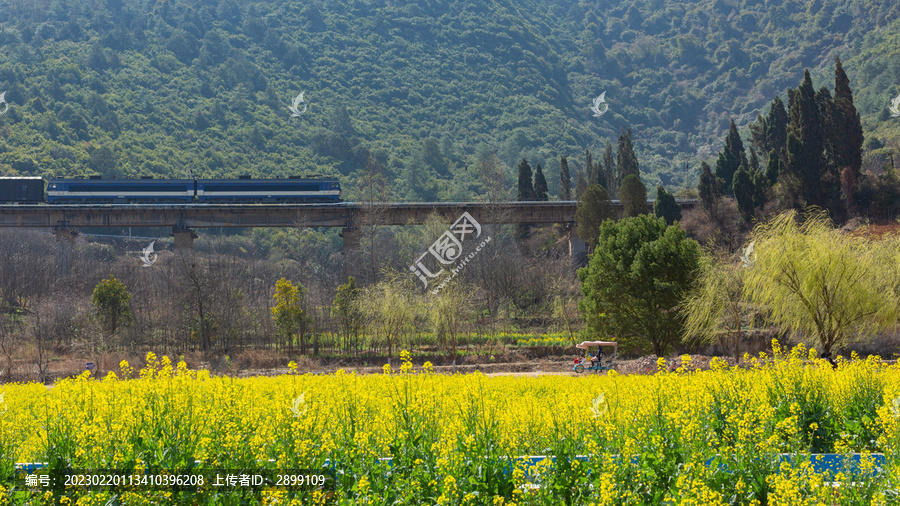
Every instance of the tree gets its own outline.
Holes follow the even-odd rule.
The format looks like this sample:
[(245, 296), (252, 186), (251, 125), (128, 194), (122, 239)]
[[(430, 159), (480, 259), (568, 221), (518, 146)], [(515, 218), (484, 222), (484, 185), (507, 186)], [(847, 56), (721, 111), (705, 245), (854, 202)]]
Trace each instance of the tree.
[(615, 214), (610, 202), (608, 194), (602, 186), (594, 184), (588, 187), (579, 200), (576, 208), (575, 219), (578, 237), (585, 241), (589, 248), (594, 248), (598, 239), (600, 226), (606, 219), (615, 219)]
[(820, 347), (822, 352), (829, 353), (876, 331), (893, 327), (900, 316), (900, 308), (896, 288), (900, 283), (900, 276), (896, 269), (896, 241), (878, 241), (853, 236), (834, 229), (825, 212), (821, 211), (805, 216), (789, 211), (754, 229), (752, 236), (757, 259), (747, 270), (744, 291), (745, 299), (766, 307), (771, 322)]
[(819, 110), (808, 69), (801, 84), (794, 93), (791, 102), (790, 121), (787, 140), (787, 170), (797, 179), (797, 187), (792, 189), (794, 196), (809, 205), (823, 205), (824, 191), (822, 184), (823, 152), (824, 146), (821, 129)]
[(534, 199), (537, 201), (549, 201), (547, 183), (540, 164), (538, 164), (534, 176), (534, 185), (533, 183)]
[(699, 203), (711, 219), (715, 219), (717, 213), (718, 201), (721, 196), (722, 181), (713, 174), (709, 165), (705, 161), (701, 163), (701, 173), (698, 187), (699, 199)]
[(95, 306), (97, 315), (109, 335), (113, 335), (119, 327), (132, 321), (132, 315), (130, 306), (131, 296), (126, 286), (115, 278), (111, 277), (101, 281), (95, 286), (90, 302)]
[(601, 225), (597, 247), (591, 255), (588, 266), (578, 271), (584, 297), (579, 306), (585, 318), (587, 335), (613, 338), (627, 346), (643, 349), (649, 345), (658, 356), (664, 356), (682, 334), (684, 319), (678, 307), (694, 281), (700, 258), (700, 248), (696, 242), (687, 238), (679, 223), (668, 227), (662, 219), (648, 214), (618, 221), (607, 220)]
[(755, 148), (752, 145), (750, 148), (750, 155), (748, 163), (749, 172), (754, 173), (760, 170), (760, 165), (757, 153)]
[(766, 178), (769, 185), (774, 185), (777, 181), (781, 170), (780, 165), (780, 161), (778, 153), (774, 150), (769, 152), (768, 162), (765, 173)]
[(571, 177), (568, 165), (567, 159), (564, 155), (560, 157), (560, 182), (558, 198), (563, 201), (568, 201), (572, 199), (571, 192)]
[(586, 190), (588, 186), (583, 173), (581, 170), (576, 170), (576, 178), (575, 195), (576, 199), (580, 199), (583, 194)]
[(604, 187), (608, 189), (611, 198), (618, 198), (618, 189), (621, 182), (617, 172), (616, 164), (611, 143), (607, 139), (602, 162), (606, 184)]
[(307, 317), (303, 307), (303, 301), (307, 289), (300, 284), (295, 285), (290, 281), (283, 277), (276, 282), (274, 297), (276, 304), (271, 310), (276, 325), (281, 332), (286, 341), (289, 354), (293, 349), (294, 334), (300, 333), (301, 354), (305, 354), (305, 330)]
[(594, 184), (598, 184), (598, 180), (599, 176), (597, 172), (597, 167), (593, 163), (592, 155), (589, 149), (585, 149), (585, 163), (584, 172), (586, 175), (587, 183), (589, 186)]
[(658, 186), (656, 198), (653, 205), (655, 215), (664, 219), (667, 225), (671, 225), (675, 222), (681, 220), (681, 208), (676, 201), (675, 196), (666, 191), (662, 186)]
[(359, 299), (362, 291), (356, 286), (355, 277), (349, 276), (348, 282), (339, 286), (337, 289), (331, 312), (333, 317), (337, 318), (342, 330), (344, 337), (344, 350), (348, 352), (352, 351), (353, 346), (358, 338), (359, 330), (362, 323), (362, 316), (359, 305)]
[(729, 132), (726, 137), (725, 145), (716, 163), (715, 175), (722, 180), (722, 194), (727, 195), (732, 195), (733, 180), (735, 173), (742, 167), (746, 169), (748, 163), (742, 141), (733, 120), (731, 120), (730, 125)]
[(789, 117), (783, 102), (777, 95), (771, 103), (769, 111), (766, 117), (765, 143), (763, 149), (767, 152), (775, 151), (780, 157), (784, 157), (786, 153), (787, 137), (787, 129), (789, 122)]
[(414, 317), (413, 309), (418, 306), (409, 296), (416, 291), (409, 285), (411, 277), (401, 277), (397, 275), (390, 275), (387, 279), (367, 288), (362, 297), (364, 313), (380, 340), (388, 346), (388, 357), (392, 356), (393, 349), (399, 344), (401, 337), (412, 322)]
[(530, 201), (534, 200), (534, 188), (532, 180), (532, 170), (526, 159), (523, 158), (518, 166), (518, 188), (517, 201)]
[(708, 343), (717, 341), (723, 334), (730, 345), (733, 356), (736, 363), (740, 360), (740, 344), (743, 338), (743, 327), (750, 323), (750, 314), (747, 303), (743, 299), (743, 284), (744, 266), (709, 255), (702, 258), (697, 278), (683, 305), (682, 310), (685, 320), (685, 337)]
[(648, 213), (646, 187), (637, 175), (633, 174), (629, 174), (623, 178), (619, 193), (621, 202), (623, 206), (623, 217), (628, 218)]
[(453, 365), (456, 365), (458, 342), (458, 337), (467, 321), (471, 321), (473, 314), (473, 296), (476, 292), (476, 288), (465, 286), (462, 282), (449, 284), (435, 296), (429, 298), (429, 311), (428, 315), (435, 335), (439, 344), (453, 357)]
[(634, 152), (630, 128), (621, 133), (618, 141), (617, 152), (617, 176), (620, 181), (624, 181), (624, 178), (630, 175), (640, 176), (640, 172), (637, 158)]
[(732, 190), (739, 210), (743, 216), (745, 221), (749, 223), (755, 210), (755, 188), (750, 173), (742, 167), (735, 173), (734, 177)]
[(864, 138), (859, 115), (854, 105), (852, 91), (849, 84), (849, 80), (843, 69), (840, 58), (835, 58), (835, 65), (834, 108), (835, 106), (834, 126), (833, 131), (840, 137), (834, 141), (834, 161), (839, 171), (848, 166), (852, 170), (854, 181), (859, 179), (861, 170), (862, 158), (862, 146)]

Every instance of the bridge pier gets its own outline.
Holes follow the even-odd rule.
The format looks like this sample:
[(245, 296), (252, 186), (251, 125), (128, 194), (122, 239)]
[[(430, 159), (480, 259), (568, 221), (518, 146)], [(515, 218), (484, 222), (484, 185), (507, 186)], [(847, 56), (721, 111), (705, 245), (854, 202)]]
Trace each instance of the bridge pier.
[(587, 253), (586, 242), (577, 236), (575, 224), (570, 224), (568, 232), (569, 256), (574, 267), (581, 267), (587, 265)]
[(71, 273), (74, 260), (74, 250), (75, 240), (78, 234), (77, 230), (68, 228), (67, 224), (60, 222), (54, 229), (54, 234), (56, 238), (57, 268), (57, 277), (60, 278), (64, 277)]
[(183, 225), (177, 225), (173, 227), (171, 235), (174, 237), (174, 246), (176, 250), (182, 249), (183, 250), (193, 250), (193, 243), (197, 236), (193, 230)]
[(359, 249), (360, 237), (360, 231), (356, 228), (343, 228), (340, 235), (343, 239), (342, 253), (345, 253)]

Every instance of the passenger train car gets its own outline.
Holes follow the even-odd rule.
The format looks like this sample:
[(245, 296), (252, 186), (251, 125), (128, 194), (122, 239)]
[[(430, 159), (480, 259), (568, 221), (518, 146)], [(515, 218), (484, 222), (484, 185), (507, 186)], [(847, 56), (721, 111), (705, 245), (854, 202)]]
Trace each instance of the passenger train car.
[(201, 179), (173, 180), (146, 178), (136, 179), (104, 179), (95, 176), (88, 179), (51, 179), (44, 194), (44, 179), (36, 177), (16, 177), (0, 178), (0, 203), (33, 203), (46, 202), (50, 204), (125, 203), (302, 203), (340, 202), (340, 185), (337, 179), (316, 177), (303, 178), (294, 176), (284, 179), (252, 179), (246, 175), (236, 179)]
[(0, 203), (19, 203), (26, 204), (44, 202), (44, 182), (43, 178), (37, 177), (0, 177)]

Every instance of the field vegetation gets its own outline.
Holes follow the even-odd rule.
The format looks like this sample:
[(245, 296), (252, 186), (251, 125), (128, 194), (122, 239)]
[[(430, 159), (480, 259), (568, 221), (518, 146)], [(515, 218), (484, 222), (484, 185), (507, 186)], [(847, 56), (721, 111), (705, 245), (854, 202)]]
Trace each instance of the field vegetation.
[[(21, 502), (75, 500), (129, 504), (386, 504), (697, 504), (846, 505), (893, 504), (900, 475), (896, 462), (900, 432), (900, 371), (876, 358), (841, 360), (837, 370), (802, 345), (784, 353), (775, 342), (773, 355), (747, 356), (745, 368), (731, 368), (718, 361), (707, 371), (695, 370), (687, 357), (671, 372), (662, 358), (654, 375), (522, 378), (479, 375), (439, 375), (412, 365), (406, 352), (396, 371), (386, 364), (382, 375), (333, 374), (325, 376), (289, 374), (273, 378), (220, 378), (150, 354), (138, 370), (126, 363), (100, 380), (84, 376), (60, 381), (52, 389), (36, 384), (4, 386), (6, 412), (0, 420), (3, 482), (0, 497)], [(269, 489), (252, 493), (219, 492), (212, 486), (190, 491), (109, 490), (92, 492), (74, 489), (34, 494), (14, 488), (11, 462), (46, 462), (49, 469), (121, 469), (154, 472), (179, 469), (329, 469), (336, 477), (334, 489), (297, 491)], [(810, 453), (841, 454), (832, 470), (815, 469)], [(551, 457), (541, 463), (524, 457), (532, 455)]]

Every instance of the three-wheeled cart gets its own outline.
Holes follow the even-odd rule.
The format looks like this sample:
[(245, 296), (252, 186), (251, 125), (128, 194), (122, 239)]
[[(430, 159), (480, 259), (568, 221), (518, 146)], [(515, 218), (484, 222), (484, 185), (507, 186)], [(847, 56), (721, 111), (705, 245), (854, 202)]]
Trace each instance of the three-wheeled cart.
[[(573, 368), (576, 373), (582, 373), (585, 371), (596, 371), (601, 372), (615, 369), (616, 365), (617, 351), (617, 342), (595, 341), (585, 341), (576, 345), (577, 350), (582, 350), (582, 356), (578, 358)], [(606, 348), (610, 355), (605, 355), (602, 353)]]

